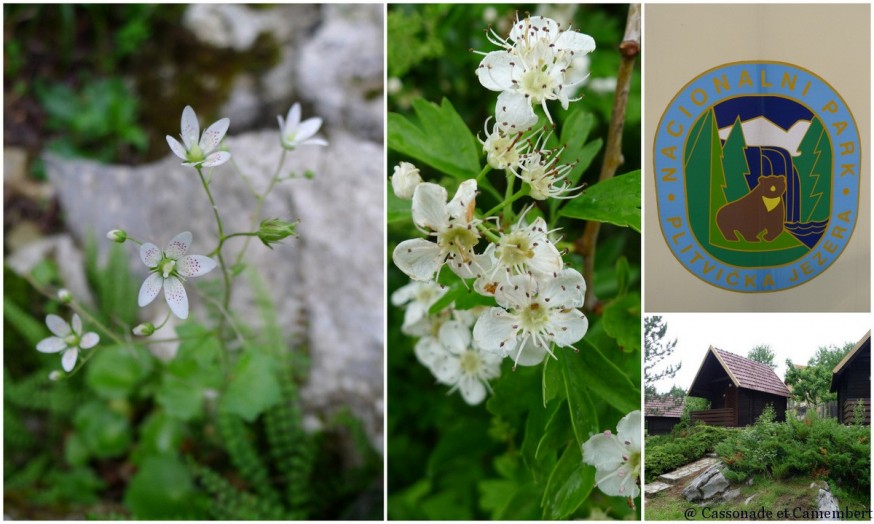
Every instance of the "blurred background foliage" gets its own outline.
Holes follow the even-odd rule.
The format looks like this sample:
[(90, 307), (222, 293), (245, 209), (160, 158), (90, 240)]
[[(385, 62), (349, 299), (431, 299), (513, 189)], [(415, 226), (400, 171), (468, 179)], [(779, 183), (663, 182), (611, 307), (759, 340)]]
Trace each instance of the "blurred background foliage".
[[(413, 351), (414, 339), (401, 333), (403, 309), (388, 306), (388, 495), (390, 519), (421, 520), (543, 519), (553, 511), (567, 518), (640, 518), (624, 498), (604, 496), (597, 488), (568, 515), (550, 507), (544, 490), (555, 490), (548, 477), (557, 468), (557, 456), (532, 452), (541, 437), (551, 440), (547, 445), (574, 441), (560, 422), (545, 430), (547, 418), (566, 409), (567, 404), (554, 398), (545, 409), (541, 403), (541, 386), (548, 381), (543, 365), (512, 370), (512, 362), (505, 358), (501, 378), (494, 382), (495, 392), (484, 405), (470, 406), (436, 382), (429, 370), (417, 361)], [(620, 59), (618, 48), (624, 34), (628, 5), (558, 5), (554, 6), (489, 4), (461, 5), (390, 5), (388, 9), (388, 110), (414, 120), (413, 102), (420, 97), (437, 104), (446, 97), (473, 133), (483, 137), (483, 123), (493, 114), (497, 93), (482, 88), (474, 72), (483, 56), (472, 51), (488, 52), (498, 49), (486, 39), (485, 29), (491, 25), (501, 37), (506, 35), (517, 13), (546, 16), (594, 37), (598, 49), (589, 55), (590, 80), (577, 93), (583, 97), (564, 112), (555, 101), (549, 107), (560, 128), (578, 108), (593, 118), (588, 140), (606, 139)], [(591, 326), (580, 352), (596, 348), (639, 389), (640, 385), (640, 235), (632, 229), (602, 224), (597, 248), (595, 289), (600, 302), (588, 305)], [(632, 78), (623, 138), (623, 162), (617, 175), (639, 169), (641, 145), (640, 65), (638, 61)], [(389, 188), (388, 258), (398, 243), (417, 234)], [(431, 167), (393, 151), (389, 143), (388, 171), (400, 161), (414, 161), (425, 180), (443, 184), (452, 196), (458, 181)], [(625, 413), (592, 396), (601, 431), (612, 428)], [(569, 247), (582, 235), (583, 221), (559, 219), (564, 247)], [(388, 296), (410, 280), (390, 262), (388, 266)], [(603, 146), (580, 180), (590, 185), (596, 183), (603, 158)], [(601, 320), (606, 307), (623, 310), (621, 323), (606, 326)], [(572, 251), (564, 258), (579, 270), (583, 259)], [(502, 192), (502, 174), (490, 177)], [(560, 366), (552, 365), (549, 374), (554, 380)], [(567, 349), (558, 351), (558, 359), (573, 352)], [(639, 397), (629, 402), (639, 406)]]

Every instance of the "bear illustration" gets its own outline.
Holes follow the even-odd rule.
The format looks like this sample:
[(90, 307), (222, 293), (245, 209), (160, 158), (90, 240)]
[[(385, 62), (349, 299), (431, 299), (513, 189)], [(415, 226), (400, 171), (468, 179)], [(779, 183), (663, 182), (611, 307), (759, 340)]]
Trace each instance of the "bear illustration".
[(737, 200), (727, 203), (718, 210), (716, 216), (716, 223), (725, 239), (734, 242), (739, 241), (736, 232), (745, 240), (749, 242), (758, 242), (763, 239), (769, 242), (774, 240), (783, 232), (785, 217), (785, 211), (782, 195), (786, 189), (786, 177), (782, 175), (760, 176), (756, 186), (746, 195)]

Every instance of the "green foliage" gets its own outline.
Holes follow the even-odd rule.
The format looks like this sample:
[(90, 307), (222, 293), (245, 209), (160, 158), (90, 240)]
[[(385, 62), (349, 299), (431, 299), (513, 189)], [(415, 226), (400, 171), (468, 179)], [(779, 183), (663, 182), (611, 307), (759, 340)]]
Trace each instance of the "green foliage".
[(677, 430), (671, 435), (648, 436), (645, 442), (645, 466), (646, 482), (653, 482), (658, 476), (701, 458), (708, 452), (712, 452), (719, 443), (734, 433), (734, 429), (703, 425), (697, 425), (686, 429)]
[(592, 220), (609, 223), (622, 227), (629, 227), (638, 232), (641, 230), (641, 214), (640, 210), (641, 202), (641, 174), (639, 169), (623, 175), (614, 177), (597, 183), (586, 190), (578, 197), (571, 201), (562, 208), (560, 215), (585, 220)]
[(774, 361), (775, 357), (774, 351), (771, 349), (770, 345), (765, 344), (761, 345), (758, 345), (749, 350), (747, 356), (750, 360), (767, 365), (773, 369), (776, 369), (777, 365)]
[(280, 401), (280, 390), (278, 380), (274, 371), (276, 366), (274, 359), (269, 355), (262, 352), (247, 352), (240, 357), (232, 371), (232, 378), (222, 399), (221, 408), (229, 413), (235, 414), (250, 422), (255, 419), (258, 415)]
[(790, 359), (786, 360), (787, 369), (785, 382), (790, 388), (794, 398), (812, 405), (818, 405), (824, 402), (836, 399), (836, 393), (829, 391), (832, 377), (832, 371), (845, 355), (854, 347), (855, 343), (849, 342), (842, 347), (832, 346), (818, 348), (817, 353), (809, 359), (806, 367), (796, 367)]
[(185, 465), (176, 458), (168, 456), (153, 456), (144, 460), (136, 474), (130, 482), (126, 491), (124, 499), (126, 505), (136, 518), (154, 520), (180, 518), (199, 518), (198, 505), (192, 498), (194, 491), (193, 479)]
[(671, 340), (665, 340), (668, 327), (661, 316), (654, 315), (644, 317), (644, 330), (645, 388), (648, 396), (654, 396), (656, 392), (655, 383), (663, 379), (673, 378), (682, 366), (682, 362), (674, 364), (668, 364), (659, 370), (661, 362), (672, 355), (677, 343), (677, 339)]
[(137, 300), (139, 285), (132, 275), (128, 262), (127, 254), (120, 244), (111, 243), (105, 260), (102, 265), (98, 259), (98, 250), (97, 239), (93, 236), (89, 236), (85, 243), (85, 273), (89, 286), (95, 293), (99, 318), (112, 324), (120, 324), (126, 327), (132, 327), (137, 321)]
[(801, 420), (791, 418), (784, 423), (773, 422), (773, 411), (766, 410), (754, 425), (735, 433), (717, 446), (716, 451), (731, 470), (739, 475), (784, 478), (801, 475), (806, 477), (826, 479), (849, 491), (862, 494), (870, 493), (870, 429), (866, 426), (843, 426), (834, 419), (821, 419), (811, 412), (809, 416)]

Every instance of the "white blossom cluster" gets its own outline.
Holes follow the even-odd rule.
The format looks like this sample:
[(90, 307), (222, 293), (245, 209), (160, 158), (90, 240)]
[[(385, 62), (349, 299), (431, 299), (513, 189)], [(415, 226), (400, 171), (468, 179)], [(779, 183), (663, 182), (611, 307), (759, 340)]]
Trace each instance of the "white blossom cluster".
[[(417, 168), (404, 161), (395, 167), (391, 182), (396, 196), (411, 200), (413, 225), (426, 237), (404, 240), (393, 250), (393, 263), (413, 281), (392, 295), (393, 305), (406, 307), (402, 330), (405, 334), (419, 338), (415, 346), (416, 358), (434, 374), (438, 381), (460, 391), (467, 404), (482, 403), (489, 388), (489, 380), (499, 377), (502, 358), (510, 357), (515, 365), (532, 366), (541, 363), (547, 355), (556, 358), (552, 347), (570, 347), (585, 335), (589, 323), (581, 311), (587, 283), (576, 269), (566, 267), (545, 220), (538, 216), (529, 221), (530, 205), (510, 227), (502, 228), (498, 216), (478, 216), (476, 178), (463, 181), (450, 201), (446, 188), (423, 180)], [(505, 171), (526, 183), (526, 195), (536, 201), (554, 198), (572, 198), (575, 189), (567, 178), (574, 165), (561, 163), (562, 148), (547, 148), (551, 132), (532, 129), (538, 119), (533, 106), (541, 106), (551, 123), (552, 119), (545, 102), (559, 99), (564, 110), (572, 100), (568, 95), (579, 82), (568, 80), (573, 60), (594, 50), (594, 40), (588, 35), (560, 28), (557, 22), (541, 16), (517, 19), (506, 39), (491, 31), (489, 40), (503, 49), (485, 55), (476, 72), (482, 86), (499, 93), (494, 122), (490, 117), (485, 124), (485, 138), (480, 140), (490, 168)], [(428, 311), (446, 291), (436, 281), (444, 265), (478, 294), (493, 297), (498, 306), (459, 311), (452, 304), (433, 316)]]

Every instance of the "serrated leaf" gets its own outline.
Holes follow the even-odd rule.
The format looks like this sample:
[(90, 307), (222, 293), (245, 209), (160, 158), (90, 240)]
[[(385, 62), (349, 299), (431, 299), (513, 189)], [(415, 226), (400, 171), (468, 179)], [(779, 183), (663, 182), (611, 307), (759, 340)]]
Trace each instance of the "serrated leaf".
[(561, 373), (561, 369), (557, 361), (547, 357), (544, 361), (542, 383), (543, 405), (545, 408), (549, 401), (556, 397), (558, 394), (564, 390), (564, 380)]
[(273, 358), (262, 353), (250, 351), (241, 356), (234, 367), (231, 379), (221, 401), (221, 408), (250, 422), (267, 409), (278, 403), (281, 399), (280, 387), (276, 373), (277, 364)]
[(565, 449), (550, 476), (545, 490), (542, 504), (544, 520), (565, 520), (574, 513), (590, 494), (594, 486), (595, 468), (583, 467), (580, 447), (573, 443)]
[(594, 346), (590, 344), (587, 340), (583, 339), (578, 343), (579, 353), (568, 356), (572, 359), (567, 359), (574, 369), (579, 380), (575, 385), (581, 387), (587, 387), (598, 400), (605, 402), (624, 414), (640, 409), (640, 392), (631, 379), (609, 360)]
[(624, 352), (640, 351), (641, 329), (640, 331), (641, 308), (640, 296), (636, 293), (630, 293), (610, 301), (604, 308), (603, 321), (603, 327), (607, 334), (616, 339), (619, 345)]
[(413, 120), (396, 113), (388, 113), (388, 144), (389, 148), (427, 164), (442, 172), (463, 180), (475, 177), (480, 170), (479, 149), (476, 139), (449, 101), (444, 98), (440, 106), (418, 97), (412, 104), (416, 116)]
[(535, 456), (539, 461), (548, 452), (562, 448), (571, 440), (575, 441), (572, 425), (569, 416), (569, 411), (566, 407), (563, 400), (547, 422), (545, 430), (536, 450)]
[(406, 222), (412, 222), (411, 207), (411, 201), (402, 199), (395, 195), (390, 183), (387, 183), (387, 194), (386, 199), (387, 207), (386, 214), (387, 223)]
[(194, 483), (188, 470), (177, 458), (170, 456), (152, 456), (144, 460), (142, 465), (129, 483), (124, 498), (125, 504), (137, 519), (155, 520), (164, 519), (184, 518), (185, 511), (190, 505), (190, 496), (194, 490)]
[(86, 368), (86, 382), (99, 396), (109, 399), (124, 398), (130, 395), (139, 382), (149, 375), (152, 369), (152, 358), (147, 349), (140, 346), (123, 347), (118, 345), (100, 349)]
[(565, 385), (568, 402), (568, 410), (576, 441), (579, 446), (593, 433), (599, 431), (597, 413), (587, 392), (587, 374), (582, 368), (582, 364), (576, 353), (565, 352), (559, 360)]
[(623, 227), (630, 227), (637, 232), (641, 232), (641, 182), (640, 169), (629, 173), (605, 180), (591, 186), (579, 196), (572, 200), (561, 209), (560, 214), (567, 217), (608, 223)]
[(537, 453), (538, 447), (545, 433), (548, 422), (560, 406), (561, 402), (556, 401), (546, 408), (542, 408), (539, 406), (533, 406), (529, 412), (526, 422), (524, 437), (520, 450), (524, 461), (536, 481), (541, 481), (542, 467), (537, 458)]

